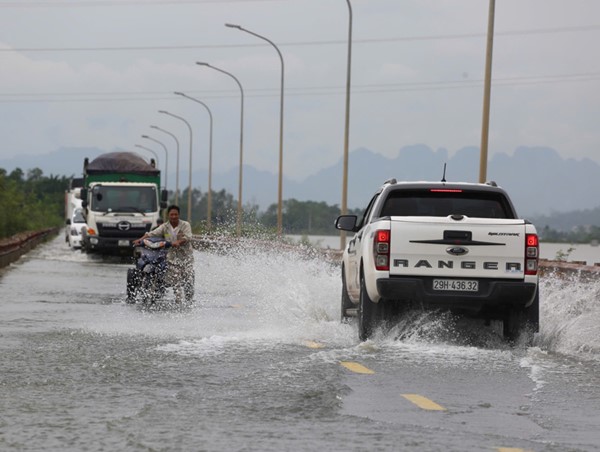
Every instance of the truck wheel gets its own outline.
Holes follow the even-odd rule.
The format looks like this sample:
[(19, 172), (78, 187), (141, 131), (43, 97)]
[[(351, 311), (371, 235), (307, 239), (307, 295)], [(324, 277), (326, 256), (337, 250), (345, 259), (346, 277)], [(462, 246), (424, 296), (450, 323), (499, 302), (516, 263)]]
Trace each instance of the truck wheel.
[(361, 274), (360, 289), (360, 297), (358, 317), (358, 332), (360, 341), (365, 341), (371, 336), (376, 325), (378, 305), (371, 300), (367, 292), (363, 276)]
[(354, 305), (350, 299), (347, 291), (345, 274), (344, 267), (342, 267), (342, 284), (341, 307), (341, 323), (347, 323), (351, 317), (347, 313), (347, 309), (350, 309), (354, 307)]

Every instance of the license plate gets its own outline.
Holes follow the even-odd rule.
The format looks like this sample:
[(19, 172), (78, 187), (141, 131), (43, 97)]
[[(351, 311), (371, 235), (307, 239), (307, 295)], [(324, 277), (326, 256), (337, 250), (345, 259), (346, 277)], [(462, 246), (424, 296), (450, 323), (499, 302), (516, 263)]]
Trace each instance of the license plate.
[(118, 246), (122, 247), (126, 247), (130, 246), (130, 241), (128, 240), (118, 240)]
[(433, 282), (433, 289), (441, 291), (453, 291), (474, 292), (478, 292), (478, 281), (472, 280), (463, 280), (441, 279), (434, 279)]

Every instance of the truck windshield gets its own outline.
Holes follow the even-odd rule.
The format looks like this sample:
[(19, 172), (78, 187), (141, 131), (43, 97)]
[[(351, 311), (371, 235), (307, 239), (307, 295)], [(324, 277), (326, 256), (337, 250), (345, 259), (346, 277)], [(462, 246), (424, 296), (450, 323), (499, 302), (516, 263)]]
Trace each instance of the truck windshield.
[(514, 219), (515, 217), (506, 199), (501, 193), (489, 192), (472, 192), (466, 191), (449, 193), (439, 192), (432, 192), (428, 190), (399, 190), (390, 193), (383, 206), (380, 216), (433, 216), (444, 217), (455, 214), (478, 218), (491, 218)]
[(92, 197), (91, 210), (102, 212), (133, 212), (148, 213), (157, 211), (157, 195), (155, 187), (147, 186), (116, 186), (98, 185), (93, 188)]

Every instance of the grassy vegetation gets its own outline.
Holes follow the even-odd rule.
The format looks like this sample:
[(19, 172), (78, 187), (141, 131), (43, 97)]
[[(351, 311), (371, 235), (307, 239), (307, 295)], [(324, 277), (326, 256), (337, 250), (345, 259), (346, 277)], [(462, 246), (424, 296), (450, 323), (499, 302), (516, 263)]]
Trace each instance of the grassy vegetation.
[(9, 174), (5, 170), (0, 168), (0, 229), (0, 239), (8, 237), (22, 232), (39, 230), (51, 227), (57, 227), (64, 224), (64, 193), (69, 185), (70, 177), (60, 176), (44, 176), (40, 169), (29, 170), (26, 174), (20, 169), (16, 169)]

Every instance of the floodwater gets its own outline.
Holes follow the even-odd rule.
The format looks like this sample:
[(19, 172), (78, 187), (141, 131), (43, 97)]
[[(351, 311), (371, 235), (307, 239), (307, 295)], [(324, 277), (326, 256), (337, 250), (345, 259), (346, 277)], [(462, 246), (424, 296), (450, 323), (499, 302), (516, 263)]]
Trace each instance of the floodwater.
[[(361, 451), (366, 450), (449, 451), (516, 450), (531, 451), (600, 451), (600, 282), (546, 277), (541, 284), (541, 330), (532, 347), (505, 345), (495, 328), (442, 313), (413, 313), (390, 330), (378, 331), (373, 339), (360, 344), (355, 325), (339, 323), (340, 268), (302, 252), (278, 252), (242, 247), (222, 253), (195, 253), (196, 287), (195, 304), (189, 309), (158, 308), (151, 310), (125, 304), (125, 275), (129, 264), (95, 258), (68, 249), (61, 234), (12, 265), (0, 274), (0, 451), (101, 451), (105, 450), (160, 451), (184, 450), (205, 451)], [(440, 407), (414, 404), (414, 394)], [(372, 373), (356, 373), (359, 364)]]

